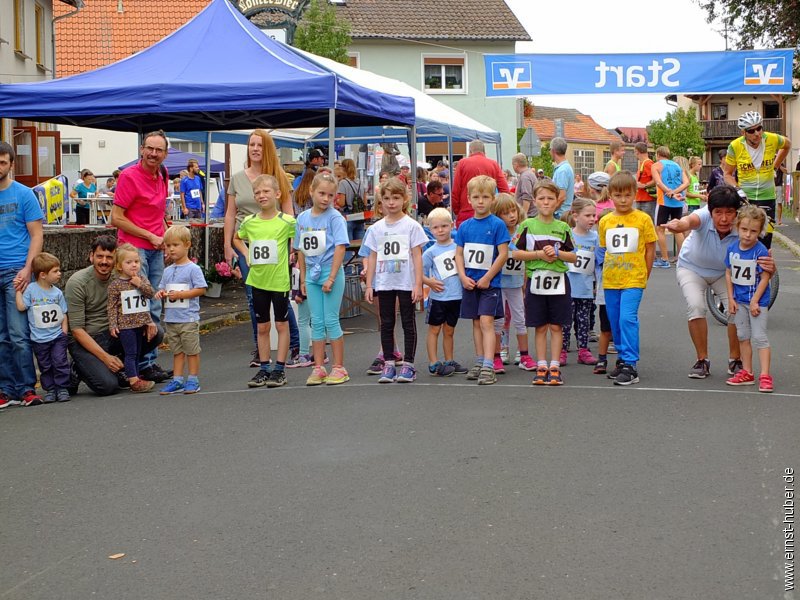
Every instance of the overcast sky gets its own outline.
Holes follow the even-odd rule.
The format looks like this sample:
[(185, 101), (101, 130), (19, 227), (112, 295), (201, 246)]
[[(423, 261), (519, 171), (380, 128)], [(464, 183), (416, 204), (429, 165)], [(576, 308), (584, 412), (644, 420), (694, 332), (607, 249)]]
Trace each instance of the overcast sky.
[[(590, 10), (587, 2), (572, 0), (557, 2), (534, 2), (530, 0), (506, 0), (534, 41), (517, 44), (517, 53), (546, 53), (551, 54), (586, 53), (649, 53), (708, 51), (725, 51), (724, 37), (708, 25), (698, 4), (691, 0), (674, 0), (670, 2), (654, 3), (643, 0), (618, 0), (608, 3), (592, 3)], [(672, 108), (665, 103), (663, 95), (645, 94), (605, 95), (560, 95), (532, 96), (531, 100), (538, 105), (578, 109), (606, 128), (646, 126), (650, 120), (663, 118)]]

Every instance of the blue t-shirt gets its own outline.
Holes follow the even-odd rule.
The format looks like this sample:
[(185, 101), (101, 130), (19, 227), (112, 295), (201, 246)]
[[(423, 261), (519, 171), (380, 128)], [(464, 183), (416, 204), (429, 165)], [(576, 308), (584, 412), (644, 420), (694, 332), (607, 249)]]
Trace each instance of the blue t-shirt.
[[(200, 268), (197, 264), (191, 262), (181, 265), (172, 264), (165, 268), (158, 290), (165, 290), (172, 289), (172, 285), (181, 286), (174, 289), (186, 290), (209, 287)], [(164, 323), (188, 323), (199, 321), (200, 302), (198, 297), (174, 301), (163, 299), (165, 314)]]
[[(37, 282), (31, 282), (22, 294), (23, 302), (27, 309), (27, 316), (29, 321), (31, 342), (44, 343), (57, 339), (62, 333), (61, 323), (68, 310), (65, 298), (61, 290), (53, 285), (48, 291), (39, 286)], [(58, 313), (57, 309), (53, 310), (56, 306), (60, 308), (61, 318), (55, 318)]]
[[(731, 276), (734, 281), (733, 285), (734, 299), (737, 303), (749, 304), (759, 284), (763, 270), (755, 261), (762, 256), (768, 256), (769, 252), (762, 242), (758, 242), (751, 248), (747, 250), (741, 250), (738, 239), (728, 246), (725, 259), (726, 268), (731, 270)], [(759, 300), (759, 307), (768, 307), (770, 298), (770, 288), (769, 284)], [(741, 281), (750, 280), (751, 283), (736, 283), (737, 279)]]
[(201, 177), (197, 176), (191, 178), (187, 176), (182, 178), (180, 184), (180, 192), (184, 194), (184, 201), (187, 209), (198, 210), (203, 208), (202, 199), (203, 185)]
[[(323, 276), (329, 274), (336, 245), (348, 246), (349, 242), (345, 218), (332, 205), (321, 214), (314, 217), (310, 208), (298, 214), (294, 239), (294, 248), (302, 252), (305, 260), (307, 280), (316, 282)], [(319, 251), (323, 234), (324, 236), (324, 253), (314, 256), (308, 255)]]
[[(455, 253), (457, 246), (456, 242), (451, 240), (451, 242), (443, 245), (436, 243), (424, 251), (422, 259), (423, 261), (423, 272), (424, 276), (436, 279), (444, 282), (444, 290), (441, 292), (437, 292), (431, 289), (428, 298), (440, 301), (444, 301), (461, 300), (463, 292), (462, 286), (455, 268)], [(448, 252), (453, 252), (452, 262), (454, 271), (453, 274), (443, 279), (443, 274), (436, 264), (436, 257)], [(449, 272), (445, 268), (445, 273)]]
[[(674, 190), (682, 185), (682, 168), (675, 162), (668, 159), (662, 159), (659, 161), (663, 166), (661, 173), (662, 183), (667, 187)], [(663, 197), (663, 205), (670, 208), (678, 208), (683, 206), (683, 202), (674, 198), (666, 196), (666, 193)]]
[[(505, 289), (520, 288), (524, 285), (525, 271), (525, 261), (516, 260), (509, 257), (501, 270), (501, 280), (500, 287)], [(509, 243), (509, 254), (518, 249), (513, 241)]]
[(27, 223), (44, 219), (42, 209), (35, 195), (31, 189), (13, 180), (9, 189), (0, 191), (0, 268), (21, 268), (25, 265), (30, 242), (30, 235), (27, 228)]
[[(497, 257), (497, 245), (509, 243), (511, 239), (504, 221), (492, 213), (481, 219), (473, 217), (462, 223), (458, 230), (457, 245), (463, 248), (468, 244), (478, 244), (492, 246), (492, 264)], [(476, 281), (485, 275), (488, 269), (466, 268), (467, 258), (466, 253), (464, 257), (466, 275)], [(491, 281), (491, 287), (500, 288), (501, 275), (499, 271)]]
[[(74, 191), (75, 190), (79, 199), (87, 199), (90, 194), (94, 195), (97, 191), (97, 187), (96, 182), (91, 184), (88, 188), (81, 179), (74, 187)], [(83, 207), (88, 207), (89, 203), (76, 202), (77, 205)]]
[(565, 200), (558, 210), (558, 215), (566, 214), (571, 208), (574, 197), (574, 172), (569, 162), (565, 160), (553, 168), (553, 182), (557, 185), (560, 190), (565, 190), (566, 194)]
[[(570, 270), (567, 274), (570, 283), (571, 291), (571, 297), (581, 299), (589, 299), (594, 297), (594, 288), (595, 276), (594, 272), (586, 274)], [(603, 257), (599, 243), (599, 238), (596, 230), (591, 230), (585, 235), (580, 235), (573, 229), (572, 234), (575, 251), (586, 251), (592, 253), (595, 258), (595, 265), (602, 263)]]

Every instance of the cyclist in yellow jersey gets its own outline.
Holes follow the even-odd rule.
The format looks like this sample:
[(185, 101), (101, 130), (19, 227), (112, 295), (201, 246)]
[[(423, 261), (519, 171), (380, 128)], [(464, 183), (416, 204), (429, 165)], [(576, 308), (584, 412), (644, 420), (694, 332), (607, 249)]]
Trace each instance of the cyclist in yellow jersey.
[[(776, 200), (775, 173), (789, 152), (792, 142), (784, 136), (763, 130), (761, 113), (750, 110), (739, 117), (738, 125), (742, 132), (742, 136), (732, 141), (728, 148), (726, 157), (722, 164), (725, 182), (742, 190), (751, 203), (764, 209), (774, 222)], [(769, 248), (772, 238), (771, 233), (764, 237), (764, 244)]]

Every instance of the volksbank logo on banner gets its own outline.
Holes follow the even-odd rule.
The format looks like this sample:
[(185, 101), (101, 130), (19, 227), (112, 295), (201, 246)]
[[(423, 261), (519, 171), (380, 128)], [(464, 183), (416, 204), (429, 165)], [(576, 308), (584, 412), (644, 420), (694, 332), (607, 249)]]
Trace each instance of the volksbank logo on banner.
[(754, 51), (656, 54), (565, 55), (485, 55), (486, 96), (515, 96), (557, 94), (648, 93), (791, 93), (791, 80), (792, 50), (758, 50)]

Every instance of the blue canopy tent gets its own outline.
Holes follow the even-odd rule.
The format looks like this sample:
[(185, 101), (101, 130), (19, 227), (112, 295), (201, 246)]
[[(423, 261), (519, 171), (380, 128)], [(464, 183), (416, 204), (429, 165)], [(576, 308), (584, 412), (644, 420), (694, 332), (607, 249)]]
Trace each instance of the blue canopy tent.
[[(186, 169), (187, 164), (190, 159), (196, 160), (199, 164), (204, 165), (204, 157), (196, 154), (171, 149), (163, 163), (172, 177), (177, 175), (181, 170)], [(221, 161), (213, 160), (210, 161), (210, 170), (211, 174), (218, 174), (224, 172), (225, 165)], [(129, 162), (119, 166), (119, 169), (123, 169), (133, 165), (138, 162), (138, 158)]]

